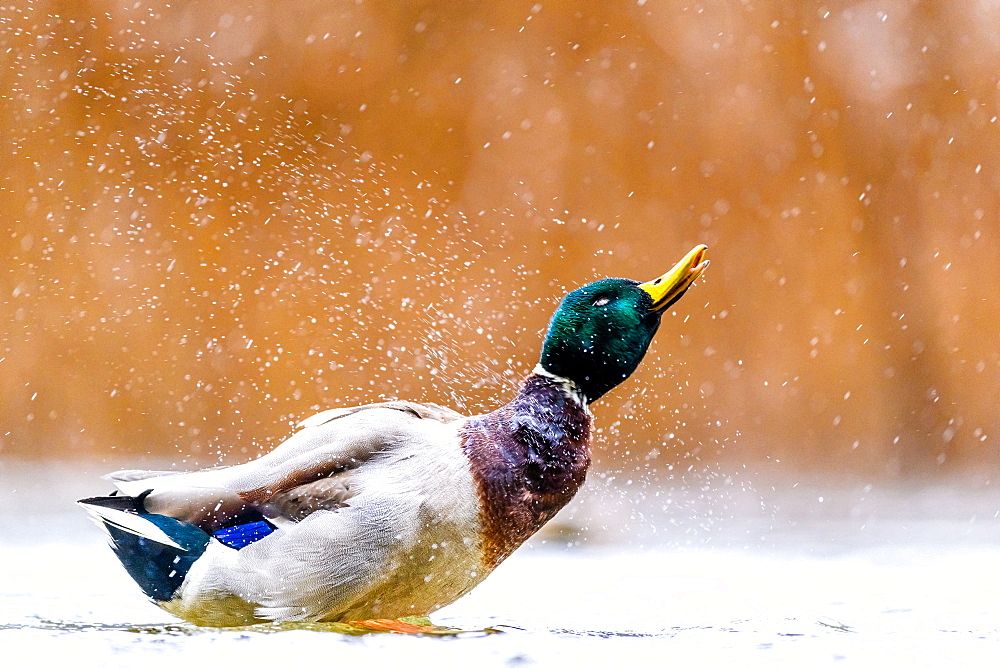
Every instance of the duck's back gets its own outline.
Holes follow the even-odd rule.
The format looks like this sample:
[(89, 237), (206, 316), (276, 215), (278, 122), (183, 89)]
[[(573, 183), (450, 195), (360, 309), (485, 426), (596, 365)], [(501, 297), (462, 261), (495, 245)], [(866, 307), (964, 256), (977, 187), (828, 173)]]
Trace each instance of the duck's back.
[(269, 454), (247, 464), (186, 474), (156, 475), (132, 471), (111, 475), (123, 493), (142, 498), (147, 512), (177, 518), (219, 538), (232, 532), (232, 521), (255, 520), (258, 512), (273, 531), (238, 548), (211, 539), (168, 600), (157, 601), (167, 610), (197, 624), (234, 625), (266, 620), (338, 620), (427, 614), (464, 594), (485, 577), (479, 535), (479, 503), (469, 464), (459, 441), (465, 418), (444, 408), (401, 402), (324, 412), (304, 422), (302, 429)]
[[(216, 592), (226, 592), (254, 604), (256, 618), (285, 620), (302, 619), (329, 621), (427, 614), (461, 596), (486, 575), (482, 572), (478, 531), (479, 508), (472, 476), (459, 442), (461, 420), (443, 421), (393, 408), (354, 413), (369, 433), (378, 433), (363, 464), (317, 481), (327, 486), (335, 479), (339, 494), (337, 509), (316, 509), (295, 524), (283, 526), (273, 534), (236, 552), (213, 546), (215, 552), (194, 566), (174, 612), (193, 619)], [(284, 517), (298, 495), (311, 486), (307, 484), (279, 496)], [(307, 428), (323, 429), (323, 424)]]

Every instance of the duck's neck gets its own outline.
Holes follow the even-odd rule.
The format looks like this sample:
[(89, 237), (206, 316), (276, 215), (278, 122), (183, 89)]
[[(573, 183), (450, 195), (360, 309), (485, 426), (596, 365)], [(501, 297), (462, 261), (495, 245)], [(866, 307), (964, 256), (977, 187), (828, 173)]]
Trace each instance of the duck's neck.
[(532, 377), (538, 376), (552, 380), (559, 386), (567, 397), (576, 402), (587, 411), (587, 401), (585, 396), (577, 383), (570, 379), (556, 374), (549, 371), (539, 362), (526, 380), (525, 384), (522, 388), (522, 393)]
[(584, 480), (589, 461), (591, 415), (571, 381), (536, 370), (524, 382), (518, 394), (510, 403), (491, 413), (470, 419), (463, 433), (463, 446), (477, 482), (482, 511), (480, 516), (485, 557), (494, 567), (547, 521), (572, 498)]

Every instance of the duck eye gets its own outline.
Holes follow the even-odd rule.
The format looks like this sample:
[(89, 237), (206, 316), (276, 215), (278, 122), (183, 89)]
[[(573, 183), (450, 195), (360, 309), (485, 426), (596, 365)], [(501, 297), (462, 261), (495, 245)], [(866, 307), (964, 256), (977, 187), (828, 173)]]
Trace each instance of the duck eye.
[(606, 305), (610, 302), (610, 299), (606, 297), (601, 297), (594, 301), (593, 306), (600, 307)]

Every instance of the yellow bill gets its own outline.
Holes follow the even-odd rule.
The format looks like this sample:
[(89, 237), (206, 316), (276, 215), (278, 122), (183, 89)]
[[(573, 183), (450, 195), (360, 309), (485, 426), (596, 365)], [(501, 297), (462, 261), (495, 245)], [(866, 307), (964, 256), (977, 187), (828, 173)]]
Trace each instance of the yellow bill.
[(708, 247), (704, 245), (699, 245), (694, 248), (670, 270), (656, 279), (637, 286), (650, 294), (653, 300), (652, 310), (659, 311), (666, 309), (680, 298), (709, 265), (709, 261), (703, 259)]

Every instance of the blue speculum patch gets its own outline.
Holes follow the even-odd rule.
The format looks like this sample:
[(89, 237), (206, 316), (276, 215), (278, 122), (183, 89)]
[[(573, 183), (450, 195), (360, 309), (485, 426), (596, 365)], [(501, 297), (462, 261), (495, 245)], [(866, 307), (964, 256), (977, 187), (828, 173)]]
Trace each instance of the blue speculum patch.
[(212, 535), (224, 545), (239, 550), (271, 534), (276, 528), (268, 522), (262, 520), (216, 530)]

